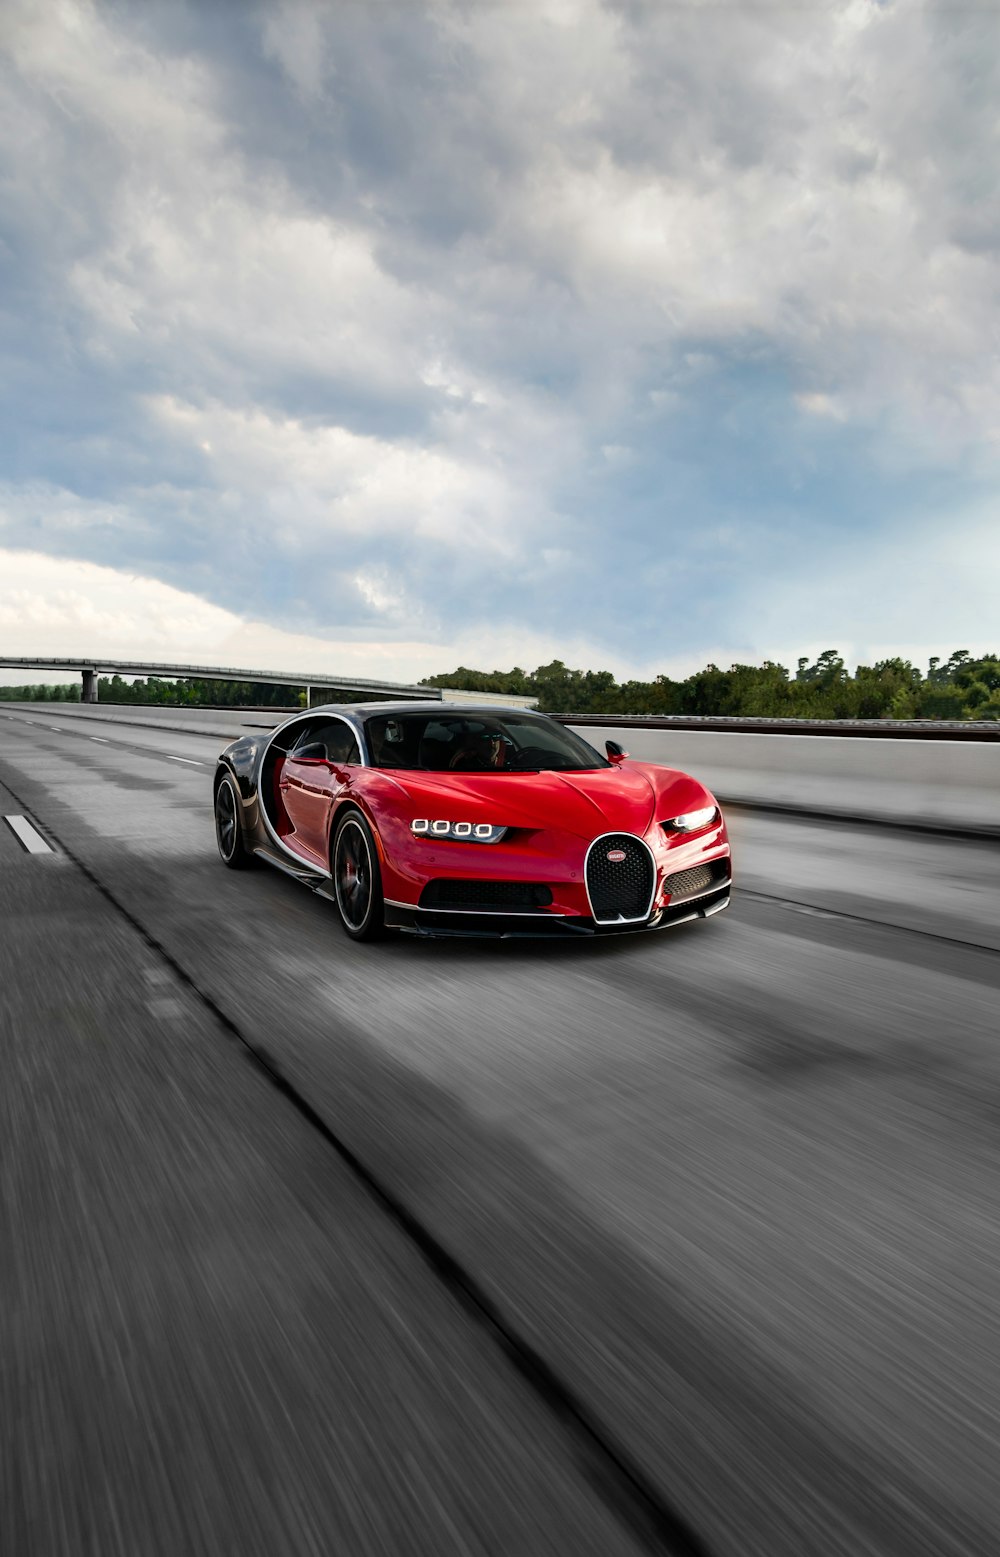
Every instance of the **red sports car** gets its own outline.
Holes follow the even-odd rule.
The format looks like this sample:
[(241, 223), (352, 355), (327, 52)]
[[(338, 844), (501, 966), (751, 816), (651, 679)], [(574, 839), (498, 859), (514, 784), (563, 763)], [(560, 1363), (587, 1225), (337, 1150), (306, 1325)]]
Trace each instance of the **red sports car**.
[(334, 901), (347, 935), (362, 940), (388, 927), (423, 935), (591, 935), (654, 929), (717, 913), (730, 903), (731, 861), (726, 826), (715, 798), (697, 779), (661, 765), (634, 761), (612, 741), (603, 756), (567, 727), (536, 711), (426, 702), (321, 707), (294, 716), (267, 735), (242, 737), (222, 751), (214, 779), (215, 820), (220, 857), (232, 869), (262, 857)]

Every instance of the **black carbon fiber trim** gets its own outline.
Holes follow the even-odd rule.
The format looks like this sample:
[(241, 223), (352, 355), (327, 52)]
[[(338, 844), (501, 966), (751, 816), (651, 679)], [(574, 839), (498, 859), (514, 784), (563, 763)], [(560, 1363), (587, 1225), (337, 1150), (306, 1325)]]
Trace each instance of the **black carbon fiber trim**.
[(438, 879), (428, 883), (422, 891), (419, 906), (424, 909), (479, 911), (525, 912), (536, 911), (553, 903), (550, 887), (540, 884), (509, 881), (458, 880)]

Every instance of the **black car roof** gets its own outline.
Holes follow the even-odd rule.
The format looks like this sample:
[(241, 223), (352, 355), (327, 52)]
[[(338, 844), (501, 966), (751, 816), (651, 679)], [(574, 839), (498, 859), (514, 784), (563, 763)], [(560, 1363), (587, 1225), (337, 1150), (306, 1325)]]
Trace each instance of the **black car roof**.
[(516, 712), (534, 717), (547, 717), (536, 710), (513, 705), (494, 704), (456, 703), (427, 699), (408, 701), (382, 701), (341, 705), (335, 704), (315, 705), (308, 710), (302, 710), (303, 714), (334, 713), (339, 715), (368, 717), (377, 714), (408, 713), (451, 713), (463, 715), (485, 715)]

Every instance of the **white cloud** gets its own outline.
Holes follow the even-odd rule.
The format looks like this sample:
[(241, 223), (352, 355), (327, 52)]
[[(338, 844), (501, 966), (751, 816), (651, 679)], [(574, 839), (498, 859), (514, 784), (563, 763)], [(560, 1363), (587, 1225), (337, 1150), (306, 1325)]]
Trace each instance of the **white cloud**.
[(407, 605), (404, 591), (393, 582), (386, 569), (379, 573), (357, 573), (354, 580), (357, 590), (367, 605), (380, 614), (398, 617)]
[(161, 57), (131, 39), (110, 14), (93, 5), (64, 3), (57, 11), (22, 7), (12, 28), (12, 53), (24, 82), (32, 83), (33, 134), (20, 125), (21, 179), (57, 203), (61, 193), (53, 178), (76, 184), (69, 146), (53, 166), (52, 149), (72, 127), (93, 139), (93, 165), (79, 167), (85, 186), (64, 189), (70, 204), (94, 197), (104, 221), (92, 240), (82, 242), (66, 278), (91, 323), (88, 347), (95, 354), (184, 364), (183, 375), (243, 385), (282, 370), (308, 371), (365, 383), (370, 392), (395, 392), (417, 379), (403, 342), (422, 303), (381, 270), (373, 254), (374, 233), (308, 208), (276, 167), (265, 172), (247, 165), (219, 100), (219, 82), (208, 63), (189, 55)]
[(511, 510), (509, 483), (483, 463), (450, 452), (356, 434), (340, 426), (311, 426), (294, 419), (273, 417), (261, 409), (241, 412), (214, 402), (199, 408), (167, 396), (150, 401), (151, 413), (166, 427), (206, 453), (221, 490), (266, 504), (263, 518), (277, 549), (331, 544), (348, 535), (372, 541), (401, 535), (461, 547), (477, 547), (482, 554), (511, 554), (519, 527)]
[[(142, 662), (215, 666), (321, 674), (346, 674), (408, 682), (471, 662), (503, 668), (518, 662), (528, 670), (568, 650), (573, 664), (586, 662), (586, 641), (496, 628), (488, 624), (474, 634), (440, 640), (384, 641), (377, 636), (327, 639), (285, 631), (237, 616), (160, 582), (88, 563), (0, 549), (0, 627), (4, 656), (81, 659), (91, 655)], [(391, 609), (394, 602), (379, 579), (358, 580), (378, 609)], [(55, 672), (0, 671), (4, 685), (61, 678)]]
[(156, 580), (133, 576), (87, 562), (58, 559), (39, 554), (0, 550), (0, 629), (5, 655), (32, 653), (41, 657), (63, 654), (76, 659), (95, 652), (124, 658), (204, 656), (240, 627), (235, 615)]
[[(946, 22), (909, 0), (887, 7), (853, 0), (805, 9), (747, 6), (725, 10), (725, 37), (715, 8), (639, 6), (620, 16), (596, 4), (580, 4), (574, 30), (560, 33), (517, 10), (517, 28), (492, 7), (465, 13), (456, 28), (477, 57), (485, 114), (496, 119), (517, 101), (508, 138), (523, 151), (524, 164), (503, 191), (502, 219), (494, 236), (538, 271), (558, 273), (584, 306), (668, 354), (690, 337), (734, 347), (754, 336), (792, 357), (803, 395), (834, 391), (851, 414), (868, 420), (889, 414), (910, 437), (932, 438), (944, 448), (994, 435), (996, 367), (982, 346), (991, 328), (998, 283), (997, 255), (962, 246), (957, 215), (977, 206), (989, 144), (996, 149), (997, 131), (988, 109), (1000, 79), (984, 59), (983, 17), (943, 38)], [(567, 103), (587, 103), (589, 112), (567, 115)]]
[(195, 367), (203, 383), (234, 387), (243, 393), (277, 373), (310, 373), (371, 394), (413, 395), (419, 373), (406, 343), (418, 303), (377, 267), (370, 238), (355, 229), (287, 208), (287, 191), (250, 191), (214, 177), (215, 191), (200, 186), (164, 206), (158, 192), (146, 186), (146, 169), (139, 176), (140, 187), (120, 191), (111, 244), (74, 265), (69, 280), (92, 319), (96, 338), (118, 337), (116, 349), (127, 354), (158, 349), (184, 360), (186, 379)]
[[(475, 661), (500, 645), (625, 670), (665, 626), (650, 588), (617, 628), (627, 646), (613, 665), (614, 615), (602, 616), (600, 580), (613, 565), (645, 578), (666, 552), (689, 588), (671, 603), (672, 643), (698, 637), (707, 592), (739, 641), (787, 642), (821, 606), (832, 640), (864, 631), (864, 609), (913, 642), (938, 533), (965, 533), (978, 563), (945, 561), (964, 602), (988, 621), (995, 542), (968, 515), (967, 475), (995, 487), (1000, 388), (993, 338), (1000, 279), (1000, 207), (993, 187), (1000, 74), (996, 16), (940, 12), (913, 1), (833, 0), (803, 8), (553, 0), (549, 4), (330, 6), (299, 0), (236, 12), (223, 49), (197, 14), (72, 2), (45, 7), (10, 3), (3, 22), (15, 69), (0, 81), (6, 199), (25, 251), (26, 345), (12, 347), (18, 414), (36, 441), (9, 474), (5, 543), (122, 562), (279, 625), (297, 619), (341, 642), (457, 643)], [(765, 481), (801, 483), (815, 450), (866, 435), (870, 474), (891, 496), (864, 540), (866, 580), (827, 588), (828, 517), (803, 508), (794, 560), (757, 541), (786, 495), (760, 491)], [(713, 481), (725, 461), (726, 387), (760, 369), (783, 386), (784, 409), (745, 482), (761, 513), (719, 499)], [(892, 485), (932, 467), (941, 480), (938, 518), (914, 549), (910, 509)], [(731, 600), (720, 600), (707, 536), (742, 569)]]
[[(14, 31), (17, 64), (69, 118), (101, 130), (115, 174), (102, 185), (109, 216), (105, 240), (79, 256), (69, 276), (93, 323), (92, 349), (160, 350), (193, 366), (221, 392), (284, 371), (311, 372), (383, 395), (414, 396), (424, 383), (453, 398), (485, 375), (457, 312), (456, 281), (501, 312), (514, 277), (496, 272), (497, 261), (527, 272), (535, 308), (547, 274), (571, 289), (579, 329), (589, 314), (665, 352), (693, 337), (735, 344), (752, 331), (796, 352), (805, 393), (840, 392), (863, 417), (892, 406), (937, 429), (946, 397), (955, 436), (995, 424), (992, 369), (980, 350), (997, 280), (992, 260), (953, 241), (958, 213), (953, 185), (969, 181), (968, 155), (958, 136), (929, 148), (924, 122), (946, 101), (955, 119), (972, 110), (946, 96), (956, 88), (933, 21), (911, 5), (833, 4), (794, 15), (759, 6), (728, 13), (725, 47), (702, 7), (636, 10), (630, 19), (588, 0), (578, 5), (434, 10), (440, 53), (461, 49), (475, 72), (475, 98), (445, 77), (440, 115), (484, 157), (483, 126), (501, 155), (481, 170), (494, 185), (487, 237), (464, 243), (443, 272), (423, 265), (409, 283), (385, 267), (385, 209), (362, 198), (350, 216), (307, 206), (277, 163), (252, 167), (239, 149), (210, 64), (189, 55), (159, 58), (91, 6), (63, 7), (57, 19), (26, 9)], [(262, 40), (309, 100), (335, 110), (349, 86), (336, 67), (349, 25), (338, 11), (301, 3), (263, 12)], [(426, 372), (427, 346), (450, 338), (453, 358), (444, 375)], [(450, 174), (449, 149), (424, 125), (443, 182)], [(605, 361), (610, 330), (597, 329), (590, 348)], [(504, 322), (499, 311), (481, 344), (493, 349)], [(388, 31), (405, 13), (388, 8)]]
[(265, 53), (279, 61), (298, 90), (308, 99), (316, 99), (321, 93), (326, 76), (328, 62), (325, 35), (319, 6), (306, 0), (275, 0), (263, 17), (262, 34)]
[[(859, 576), (851, 559), (827, 567), (821, 580), (787, 576), (776, 584), (773, 599), (735, 623), (735, 641), (705, 636), (686, 652), (638, 656), (596, 649), (586, 634), (524, 630), (485, 621), (473, 629), (439, 636), (384, 639), (374, 627), (365, 636), (323, 638), (283, 630), (224, 611), (189, 593), (147, 578), (88, 563), (0, 549), (0, 630), (4, 655), (80, 658), (93, 655), (151, 663), (217, 665), (295, 673), (341, 674), (410, 682), (466, 664), (488, 669), (520, 666), (528, 671), (557, 657), (575, 668), (610, 669), (618, 679), (652, 679), (659, 673), (681, 678), (711, 662), (721, 665), (774, 658), (794, 672), (797, 659), (836, 646), (850, 665), (901, 654), (924, 668), (931, 655), (945, 656), (959, 646), (980, 654), (999, 649), (995, 636), (976, 628), (1000, 593), (1000, 566), (991, 514), (979, 513), (948, 537), (921, 536), (911, 559), (876, 557), (870, 576)], [(359, 576), (357, 585), (377, 610), (393, 612), (399, 603), (385, 577)], [(2, 684), (69, 679), (68, 675), (28, 670), (0, 671)], [(882, 570), (890, 561), (898, 575), (896, 594), (877, 601)], [(932, 552), (936, 561), (931, 571), (923, 559)], [(915, 612), (925, 629), (914, 635)]]
[(801, 409), (810, 415), (841, 422), (846, 420), (846, 412), (836, 398), (821, 392), (802, 392), (795, 396), (796, 402)]

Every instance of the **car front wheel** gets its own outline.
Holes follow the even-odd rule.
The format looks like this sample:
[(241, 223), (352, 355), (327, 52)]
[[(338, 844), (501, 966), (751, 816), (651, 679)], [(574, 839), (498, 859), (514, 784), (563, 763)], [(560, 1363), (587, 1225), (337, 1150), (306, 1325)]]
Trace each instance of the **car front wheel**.
[(377, 848), (370, 828), (359, 811), (349, 810), (340, 819), (336, 829), (332, 851), (332, 871), (336, 903), (344, 930), (354, 940), (369, 940), (378, 937), (384, 926), (384, 906)]

